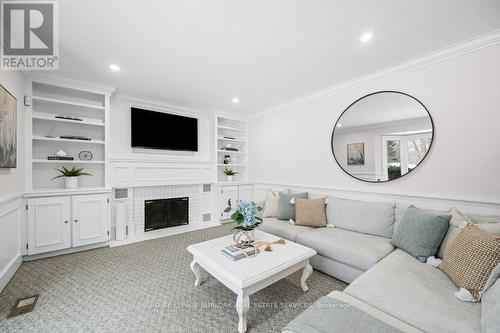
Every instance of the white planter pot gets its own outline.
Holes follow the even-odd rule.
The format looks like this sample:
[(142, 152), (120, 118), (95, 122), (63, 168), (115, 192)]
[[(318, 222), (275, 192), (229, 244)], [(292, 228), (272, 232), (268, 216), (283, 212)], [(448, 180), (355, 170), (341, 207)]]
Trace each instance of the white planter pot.
[(233, 239), (237, 245), (243, 248), (248, 247), (251, 243), (255, 241), (255, 230), (246, 231), (244, 230), (239, 230), (233, 235)]
[(78, 177), (64, 177), (65, 181), (65, 188), (77, 188), (78, 186)]
[(226, 177), (228, 182), (232, 182), (233, 180), (233, 176), (231, 176), (227, 175)]

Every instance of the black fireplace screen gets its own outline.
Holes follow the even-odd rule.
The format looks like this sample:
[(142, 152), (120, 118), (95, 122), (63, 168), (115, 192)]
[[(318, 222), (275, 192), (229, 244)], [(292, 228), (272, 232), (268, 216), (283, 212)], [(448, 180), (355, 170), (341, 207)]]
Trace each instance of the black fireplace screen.
[(164, 228), (188, 224), (189, 218), (188, 207), (189, 209), (189, 197), (183, 197), (179, 198), (174, 198), (154, 200), (145, 200), (145, 231), (149, 231)]

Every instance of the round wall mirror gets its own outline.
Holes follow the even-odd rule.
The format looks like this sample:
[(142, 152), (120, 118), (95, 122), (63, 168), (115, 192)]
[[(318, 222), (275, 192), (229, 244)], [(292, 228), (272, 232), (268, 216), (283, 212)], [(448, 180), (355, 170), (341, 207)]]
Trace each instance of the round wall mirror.
[(382, 91), (367, 95), (357, 100), (344, 110), (334, 126), (331, 140), (332, 152), (339, 166), (349, 175), (360, 180), (371, 182), (384, 182), (400, 178), (413, 170), (424, 160), (430, 149), (434, 134), (434, 128), (432, 119), (427, 109), (419, 100), (405, 93), (394, 91)]

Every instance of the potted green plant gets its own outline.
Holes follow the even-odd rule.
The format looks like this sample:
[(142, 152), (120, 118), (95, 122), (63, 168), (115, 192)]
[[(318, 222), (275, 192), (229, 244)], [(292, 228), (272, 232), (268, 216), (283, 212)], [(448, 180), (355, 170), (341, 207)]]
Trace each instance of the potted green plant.
[(93, 176), (89, 173), (85, 172), (83, 172), (83, 168), (77, 168), (73, 167), (69, 169), (63, 166), (62, 169), (56, 169), (60, 174), (52, 179), (52, 180), (60, 178), (64, 178), (65, 182), (65, 187), (68, 188), (77, 188), (78, 186), (78, 177), (81, 176), (87, 175), (88, 176)]
[(233, 180), (233, 176), (238, 175), (236, 174), (240, 173), (230, 168), (227, 168), (227, 166), (224, 170), (224, 175), (225, 173), (228, 182), (234, 181)]

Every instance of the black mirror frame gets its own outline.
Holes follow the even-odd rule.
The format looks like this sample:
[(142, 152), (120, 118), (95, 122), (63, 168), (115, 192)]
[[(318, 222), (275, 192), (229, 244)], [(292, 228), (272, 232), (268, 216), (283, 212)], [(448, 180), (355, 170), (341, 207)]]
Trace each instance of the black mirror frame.
[[(400, 179), (414, 171), (427, 157), (430, 153), (432, 148), (435, 136), (435, 128), (433, 119), (428, 109), (423, 103), (413, 96), (403, 92), (391, 90), (383, 90), (370, 93), (359, 98), (350, 104), (340, 115), (334, 125), (331, 136), (331, 150), (334, 158), (337, 164), (342, 170), (344, 172), (351, 177), (357, 180), (372, 184), (386, 183), (392, 181)], [(419, 103), (424, 109), (427, 113), (430, 119), (432, 128), (432, 135), (431, 140), (428, 151), (424, 157), (413, 169), (408, 171), (407, 173), (396, 179), (391, 179), (380, 181), (371, 181), (359, 178), (354, 176), (344, 169), (339, 162), (335, 154), (333, 142), (335, 130), (337, 127), (338, 123), (344, 114), (354, 105), (361, 100), (370, 96), (384, 93), (394, 93), (403, 95), (409, 97)]]

